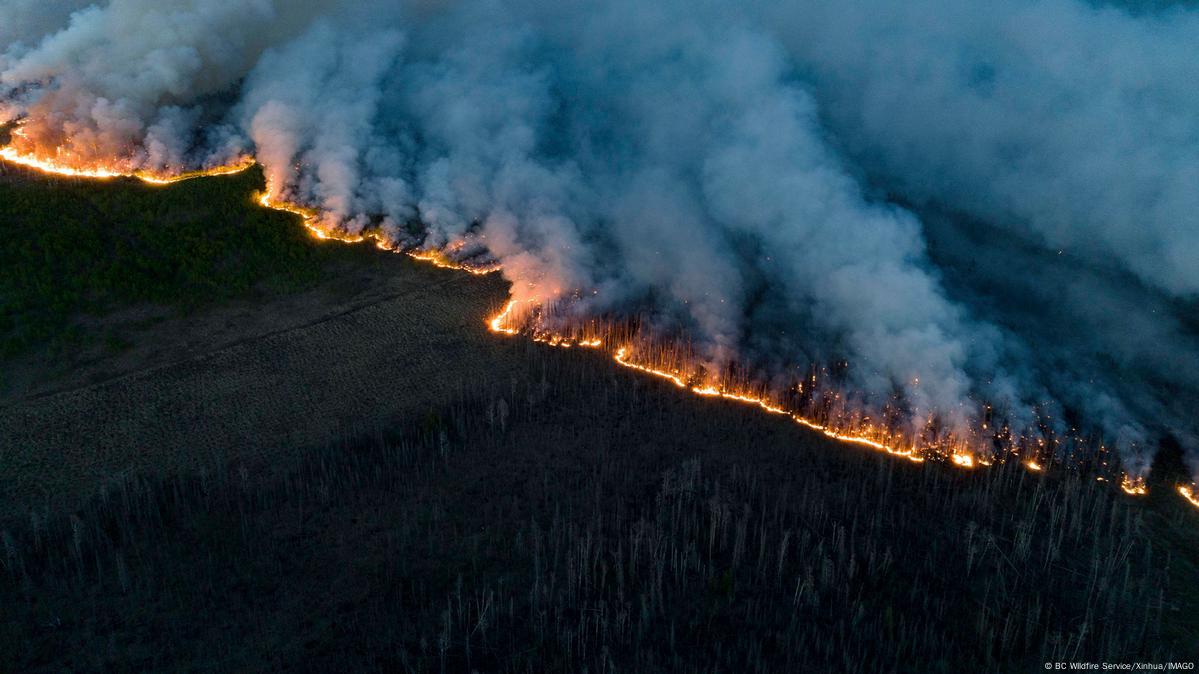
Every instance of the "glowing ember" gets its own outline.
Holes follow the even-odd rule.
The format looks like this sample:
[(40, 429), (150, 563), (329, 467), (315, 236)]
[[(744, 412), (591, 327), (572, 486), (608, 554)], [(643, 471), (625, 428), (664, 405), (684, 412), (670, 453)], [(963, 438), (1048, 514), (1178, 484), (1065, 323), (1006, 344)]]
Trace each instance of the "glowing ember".
[(1043, 471), (1043, 467), (1037, 461), (1033, 460), (1028, 460), (1024, 465), (1031, 471), (1035, 472), (1039, 472)]
[(1199, 494), (1193, 486), (1189, 485), (1178, 485), (1178, 493), (1193, 506), (1199, 508)]
[(964, 468), (972, 468), (975, 466), (975, 462), (972, 456), (968, 454), (955, 454), (951, 457), (954, 465)]
[(1137, 477), (1135, 478), (1125, 475), (1122, 480), (1120, 489), (1129, 495), (1138, 496), (1146, 495), (1148, 491), (1143, 477)]

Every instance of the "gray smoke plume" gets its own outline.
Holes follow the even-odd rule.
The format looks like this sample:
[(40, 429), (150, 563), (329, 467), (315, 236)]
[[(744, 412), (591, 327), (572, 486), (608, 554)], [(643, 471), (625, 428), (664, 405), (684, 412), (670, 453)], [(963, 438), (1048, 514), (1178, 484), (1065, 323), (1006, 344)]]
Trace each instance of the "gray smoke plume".
[(1168, 431), (1188, 443), (1197, 434), (1189, 411), (1199, 398), (1199, 341), (1193, 315), (1199, 284), (1199, 60), (1194, 57), (1199, 14), (1184, 7), (1141, 13), (1065, 0), (981, 0), (609, 2), (498, 0), (278, 4), (269, 0), (115, 0), (83, 9), (70, 2), (28, 4), (20, 21), (0, 27), (0, 119), (23, 120), (18, 146), (59, 149), (70, 160), (165, 171), (216, 164), (250, 152), (264, 165), (272, 192), (319, 210), (322, 228), (354, 234), (370, 229), (395, 243), (499, 260), (518, 300), (568, 300), (576, 315), (642, 311), (660, 331), (688, 334), (716, 368), (733, 360), (753, 367), (759, 378), (784, 380), (793, 367), (845, 360), (846, 393), (870, 408), (900, 397), (914, 421), (935, 416), (952, 429), (974, 426), (992, 405), (1018, 430), (1044, 423), (1059, 433), (1094, 432), (1120, 447), (1132, 471), (1144, 472), (1155, 438)]

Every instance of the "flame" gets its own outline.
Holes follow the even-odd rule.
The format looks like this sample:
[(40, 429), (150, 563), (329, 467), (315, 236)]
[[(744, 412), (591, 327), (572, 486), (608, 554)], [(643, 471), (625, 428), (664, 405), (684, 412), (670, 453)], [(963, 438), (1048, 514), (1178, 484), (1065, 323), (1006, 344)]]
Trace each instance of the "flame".
[[(568, 348), (576, 346), (588, 348), (600, 348), (605, 341), (597, 336), (584, 334), (576, 335), (567, 335), (547, 330), (532, 330), (529, 335), (533, 341), (555, 347)], [(488, 329), (494, 333), (515, 336), (522, 332), (515, 317), (519, 303), (516, 299), (510, 299), (499, 313), (487, 321)], [(534, 310), (540, 306), (535, 302), (526, 302)]]
[(99, 180), (122, 178), (133, 178), (152, 185), (167, 185), (197, 178), (230, 175), (243, 172), (254, 166), (256, 162), (252, 157), (242, 157), (228, 164), (197, 170), (169, 174), (140, 170), (125, 171), (104, 166), (76, 167), (66, 163), (41, 158), (33, 155), (20, 153), (17, 149), (10, 146), (0, 148), (0, 158), (10, 163), (48, 174), (69, 177)]
[(453, 261), (437, 250), (413, 250), (406, 253), (414, 259), (431, 264), (438, 267), (463, 271), (476, 275), (484, 275), (499, 271), (499, 265), (495, 264), (484, 266), (469, 265)]
[(513, 335), (518, 334), (518, 330), (514, 327), (507, 326), (508, 316), (513, 310), (516, 304), (516, 300), (509, 300), (502, 310), (488, 321), (489, 328), (492, 332)]
[(1199, 494), (1193, 486), (1194, 485), (1179, 485), (1177, 489), (1179, 494), (1192, 505), (1199, 508)]
[(1122, 491), (1131, 496), (1142, 496), (1148, 494), (1148, 490), (1143, 477), (1132, 477), (1126, 474), (1122, 478), (1120, 487)]
[(954, 454), (951, 458), (953, 463), (958, 466), (964, 468), (973, 468), (975, 464), (974, 458), (968, 454)]
[(629, 347), (621, 347), (614, 353), (614, 360), (621, 366), (639, 371), (671, 382), (676, 386), (702, 396), (717, 397), (755, 406), (768, 413), (778, 415), (786, 415), (794, 422), (821, 433), (827, 437), (843, 442), (865, 446), (917, 463), (923, 463), (925, 459), (916, 447), (904, 448), (889, 445), (866, 435), (841, 432), (772, 404), (763, 398), (750, 394), (727, 391), (710, 386), (689, 385), (677, 374), (634, 362), (629, 358)]
[[(49, 159), (21, 152), (13, 146), (0, 147), (0, 160), (50, 175), (97, 180), (132, 178), (151, 185), (164, 186), (198, 178), (234, 175), (245, 171), (258, 164), (253, 157), (243, 156), (230, 163), (202, 169), (172, 173), (163, 173), (141, 170), (123, 170), (114, 166), (75, 166), (68, 160)], [(394, 250), (395, 246), (376, 233), (365, 235), (348, 235), (327, 230), (319, 226), (321, 213), (316, 209), (281, 199), (269, 190), (256, 195), (256, 201), (263, 207), (297, 215), (311, 235), (320, 240), (334, 240), (345, 243), (359, 243), (371, 238), (379, 249)], [(482, 275), (498, 271), (498, 265), (480, 266), (458, 263), (451, 260), (438, 250), (411, 250), (404, 252), (415, 259), (441, 267)]]
[[(916, 463), (924, 463), (928, 456), (947, 457), (952, 465), (966, 469), (993, 465), (982, 455), (941, 447), (921, 447), (914, 443), (899, 444), (885, 431), (868, 423), (850, 423), (844, 428), (803, 416), (771, 401), (766, 395), (721, 384), (691, 382), (678, 370), (637, 361), (633, 355), (633, 344), (625, 343), (609, 353), (619, 366), (671, 382), (677, 387), (703, 397), (719, 398), (752, 406), (768, 414), (785, 416), (795, 423), (837, 441), (863, 446)], [(247, 155), (227, 164), (198, 170), (173, 173), (160, 173), (142, 170), (123, 170), (115, 166), (77, 165), (58, 151), (53, 159), (21, 152), (10, 146), (0, 148), (0, 160), (51, 175), (100, 180), (130, 177), (151, 185), (168, 185), (197, 178), (238, 174), (253, 167), (257, 161)], [(254, 197), (262, 207), (295, 215), (316, 239), (355, 243), (372, 240), (379, 249), (402, 252), (414, 259), (440, 267), (482, 275), (500, 270), (498, 263), (478, 265), (455, 261), (443, 251), (432, 249), (399, 250), (378, 231), (352, 235), (321, 227), (321, 213), (318, 209), (289, 201), (269, 190)], [(526, 333), (533, 341), (561, 348), (580, 347), (598, 349), (606, 345), (598, 330), (569, 335), (529, 326), (529, 321), (516, 320), (520, 301), (511, 298), (499, 313), (487, 320), (487, 327), (494, 333), (512, 336)], [(1131, 478), (1126, 475), (1120, 487), (1126, 494), (1139, 496), (1147, 493), (1143, 478)], [(1193, 486), (1179, 485), (1178, 492), (1191, 504), (1199, 508), (1199, 496)], [(1043, 472), (1043, 466), (1033, 459), (1023, 463), (1032, 472)], [(542, 307), (537, 301), (524, 300), (533, 314)]]
[(268, 189), (256, 196), (257, 203), (266, 208), (289, 213), (298, 216), (309, 233), (316, 238), (323, 241), (331, 240), (346, 243), (359, 243), (370, 240), (381, 250), (404, 253), (414, 259), (443, 268), (467, 272), (476, 275), (486, 275), (499, 270), (499, 264), (475, 265), (453, 261), (442, 252), (435, 250), (398, 250), (397, 246), (378, 232), (370, 232), (354, 235), (337, 232), (320, 226), (320, 213), (318, 209), (302, 205), (280, 198)]

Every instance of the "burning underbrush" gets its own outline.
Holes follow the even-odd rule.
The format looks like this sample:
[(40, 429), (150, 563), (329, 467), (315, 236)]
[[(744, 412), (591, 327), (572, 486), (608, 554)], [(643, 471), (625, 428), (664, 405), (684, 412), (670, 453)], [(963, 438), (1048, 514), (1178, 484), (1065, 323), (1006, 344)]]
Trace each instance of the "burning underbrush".
[(558, 348), (584, 348), (604, 350), (622, 367), (666, 381), (697, 396), (738, 402), (767, 414), (786, 417), (797, 424), (843, 443), (864, 446), (913, 463), (936, 462), (971, 471), (1009, 462), (1039, 473), (1052, 466), (1094, 477), (1100, 482), (1114, 482), (1129, 496), (1147, 495), (1146, 474), (1131, 474), (1122, 468), (1121, 459), (1098, 439), (1078, 432), (1059, 433), (1050, 418), (1040, 418), (1025, 431), (1015, 432), (1001, 413), (984, 403), (978, 406), (985, 412), (967, 427), (954, 430), (933, 414), (922, 420), (914, 420), (900, 393), (881, 403), (862, 399), (837, 376), (837, 366), (808, 366), (785, 378), (746, 368), (734, 360), (715, 361), (686, 339), (659, 335), (648, 321), (615, 317), (577, 319), (572, 300), (551, 305), (511, 300), (487, 322), (491, 332), (511, 336), (525, 336), (535, 342)]

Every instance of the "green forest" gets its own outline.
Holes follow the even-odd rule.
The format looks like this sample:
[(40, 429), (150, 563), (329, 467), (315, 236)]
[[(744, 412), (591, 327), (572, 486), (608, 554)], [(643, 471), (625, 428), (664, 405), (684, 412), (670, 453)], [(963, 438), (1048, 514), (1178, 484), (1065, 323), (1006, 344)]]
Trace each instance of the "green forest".
[(154, 303), (185, 312), (226, 299), (254, 294), (292, 291), (314, 282), (326, 262), (339, 254), (338, 246), (321, 245), (296, 224), (294, 216), (262, 208), (252, 201), (252, 194), (263, 186), (262, 172), (256, 168), (237, 175), (158, 186), (122, 179), (122, 189), (112, 189), (112, 183), (31, 175), (8, 167), (0, 177), (0, 357), (18, 355), (38, 343), (55, 350), (92, 339), (75, 319), (82, 315), (96, 315), (139, 303)]

